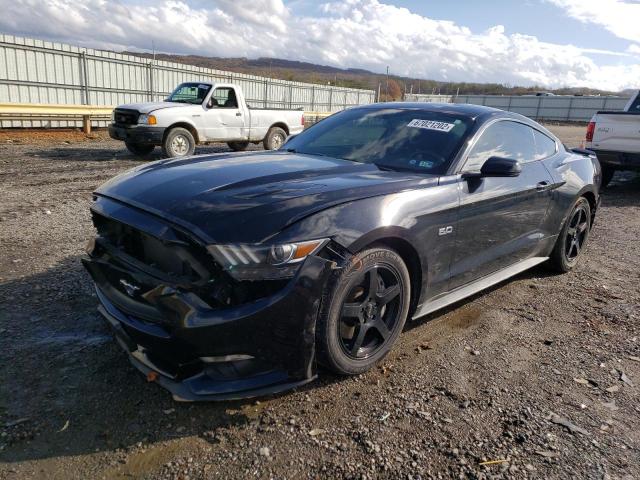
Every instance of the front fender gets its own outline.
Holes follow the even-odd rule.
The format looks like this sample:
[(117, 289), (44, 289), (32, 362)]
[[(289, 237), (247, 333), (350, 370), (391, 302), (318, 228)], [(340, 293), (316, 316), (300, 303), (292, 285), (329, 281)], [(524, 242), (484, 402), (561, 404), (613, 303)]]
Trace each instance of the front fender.
[(450, 263), (455, 246), (455, 235), (440, 236), (439, 231), (443, 226), (455, 226), (457, 219), (458, 193), (456, 184), (448, 184), (419, 189), (414, 189), (345, 203), (318, 212), (295, 223), (273, 238), (273, 242), (284, 242), (329, 237), (350, 252), (355, 253), (376, 242), (388, 239), (399, 239), (409, 244), (418, 256), (422, 282), (420, 299), (424, 298), (428, 291), (429, 296), (438, 294), (445, 290), (449, 274)]

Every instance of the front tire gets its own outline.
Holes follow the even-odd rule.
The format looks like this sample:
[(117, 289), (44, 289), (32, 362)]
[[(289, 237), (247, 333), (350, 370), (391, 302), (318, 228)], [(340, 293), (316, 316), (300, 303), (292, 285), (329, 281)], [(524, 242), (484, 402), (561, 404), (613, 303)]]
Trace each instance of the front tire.
[(410, 301), (410, 278), (407, 268), (402, 259), (397, 253), (386, 248), (372, 248), (355, 255), (344, 269), (340, 269), (332, 281), (332, 286), (327, 296), (323, 300), (316, 331), (317, 357), (319, 362), (336, 373), (344, 375), (354, 375), (368, 371), (388, 353), (403, 328), (408, 314)]
[(163, 150), (163, 155), (167, 158), (188, 156), (194, 153), (196, 143), (194, 138), (190, 131), (184, 128), (177, 127), (170, 130), (165, 137), (162, 148)]
[(586, 198), (580, 197), (574, 205), (570, 214), (561, 231), (549, 260), (549, 266), (554, 270), (561, 273), (566, 273), (575, 267), (582, 252), (586, 245), (591, 227), (591, 210), (590, 205)]
[(149, 154), (154, 150), (155, 146), (153, 145), (140, 144), (129, 142), (125, 142), (126, 148), (133, 154), (137, 156), (145, 156)]
[(276, 127), (271, 127), (268, 131), (263, 141), (263, 146), (265, 150), (278, 150), (284, 143), (287, 137), (286, 132), (282, 128)]

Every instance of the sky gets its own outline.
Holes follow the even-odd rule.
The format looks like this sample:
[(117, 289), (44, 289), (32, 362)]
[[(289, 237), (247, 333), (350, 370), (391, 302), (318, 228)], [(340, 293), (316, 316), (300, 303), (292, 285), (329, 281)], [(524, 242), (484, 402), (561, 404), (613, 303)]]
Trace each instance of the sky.
[(311, 62), (343, 68), (361, 68), (382, 73), (388, 65), (393, 74), (442, 81), (493, 82), (501, 84), (548, 87), (589, 87), (612, 91), (640, 87), (640, 0), (458, 0), (454, 2), (421, 0), (83, 0), (0, 0), (0, 32), (113, 50), (155, 50), (167, 53), (230, 57), (272, 57)]

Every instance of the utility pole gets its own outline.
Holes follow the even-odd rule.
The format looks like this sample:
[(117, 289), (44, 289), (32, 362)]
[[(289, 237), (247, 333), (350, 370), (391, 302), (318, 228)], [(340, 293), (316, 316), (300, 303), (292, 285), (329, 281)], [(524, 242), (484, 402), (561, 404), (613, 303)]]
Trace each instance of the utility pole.
[(379, 104), (380, 100), (381, 83), (381, 82), (379, 82), (378, 86), (377, 97), (377, 101)]
[(388, 101), (389, 99), (389, 66), (387, 66), (386, 71), (386, 99), (384, 100)]

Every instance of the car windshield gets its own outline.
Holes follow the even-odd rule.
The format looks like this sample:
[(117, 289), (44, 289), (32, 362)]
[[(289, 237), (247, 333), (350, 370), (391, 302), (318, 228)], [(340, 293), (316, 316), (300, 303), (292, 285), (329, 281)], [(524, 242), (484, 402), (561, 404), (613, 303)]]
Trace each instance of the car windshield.
[(372, 163), (382, 168), (440, 174), (445, 173), (455, 155), (462, 144), (471, 125), (471, 119), (453, 114), (419, 109), (385, 108), (381, 109), (361, 108), (341, 112), (326, 119), (287, 142), (283, 149), (305, 154), (330, 156), (362, 163)]
[(166, 100), (170, 102), (196, 104), (201, 104), (212, 86), (208, 84), (192, 83), (183, 83), (178, 86)]

